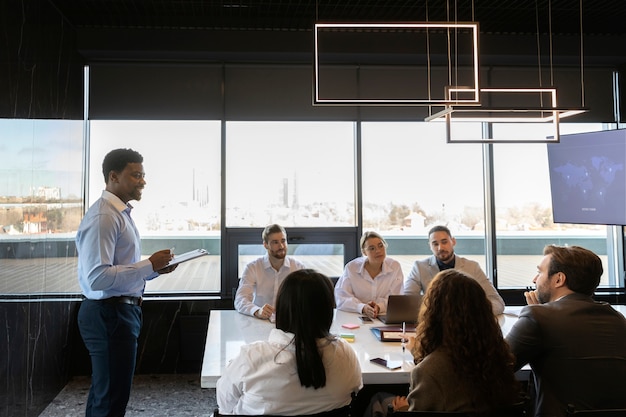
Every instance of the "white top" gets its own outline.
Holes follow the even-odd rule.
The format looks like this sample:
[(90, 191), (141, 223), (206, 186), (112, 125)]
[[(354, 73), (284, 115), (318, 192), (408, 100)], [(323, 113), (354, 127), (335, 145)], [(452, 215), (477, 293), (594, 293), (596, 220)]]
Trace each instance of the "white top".
[(266, 255), (255, 260), (246, 265), (239, 283), (234, 302), (235, 309), (241, 313), (253, 316), (255, 312), (261, 309), (265, 303), (275, 307), (277, 293), (280, 285), (289, 273), (305, 268), (304, 264), (292, 257), (286, 256), (282, 267), (277, 271), (272, 267), (268, 255)]
[(321, 349), (326, 375), (326, 385), (320, 388), (304, 387), (300, 384), (296, 366), (295, 348), (291, 342), (293, 335), (274, 328), (270, 333), (268, 341), (261, 341), (242, 346), (239, 354), (225, 368), (221, 378), (217, 382), (216, 392), (217, 402), (220, 412), (226, 414), (253, 415), (296, 415), (320, 413), (348, 405), (352, 400), (351, 394), (359, 391), (363, 386), (359, 362), (355, 353), (348, 343), (342, 339), (329, 340), (320, 339), (318, 345)]
[(403, 275), (400, 263), (392, 258), (386, 257), (383, 262), (382, 271), (375, 277), (371, 277), (365, 268), (365, 262), (368, 257), (359, 257), (347, 263), (342, 274), (335, 287), (335, 296), (337, 309), (354, 312), (361, 313), (364, 305), (371, 301), (375, 301), (380, 307), (380, 314), (384, 314), (387, 309), (387, 300), (389, 295), (403, 294)]

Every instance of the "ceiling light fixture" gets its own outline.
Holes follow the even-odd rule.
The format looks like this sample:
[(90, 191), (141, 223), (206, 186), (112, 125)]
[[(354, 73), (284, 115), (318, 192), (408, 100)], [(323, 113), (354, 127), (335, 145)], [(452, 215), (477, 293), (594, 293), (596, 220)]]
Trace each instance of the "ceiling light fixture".
[[(519, 98), (513, 101), (532, 104), (515, 108), (509, 107), (474, 106), (445, 106), (444, 109), (427, 117), (425, 121), (440, 121), (446, 123), (446, 139), (448, 143), (552, 143), (560, 141), (560, 131), (559, 124), (562, 119), (587, 111), (582, 108), (559, 108), (557, 104), (557, 95), (556, 88), (485, 88), (480, 90), (481, 95), (490, 97), (486, 102), (498, 102), (498, 96), (514, 94)], [(544, 123), (551, 122), (552, 126), (548, 129), (542, 128), (531, 134), (524, 140), (512, 139), (497, 140), (493, 138), (469, 138), (465, 136), (467, 129), (452, 129), (453, 122), (525, 123)], [(546, 107), (542, 106), (532, 106), (533, 101), (543, 102), (545, 95), (549, 98), (550, 105)], [(455, 94), (463, 94), (463, 89), (449, 89), (449, 94), (452, 98)]]
[[(528, 102), (528, 96), (537, 97), (539, 102), (543, 102), (543, 97), (547, 95), (551, 103), (546, 107), (540, 106), (524, 105), (514, 108), (509, 107), (469, 106), (458, 102), (453, 105), (447, 105), (444, 109), (425, 118), (425, 121), (445, 121), (446, 119), (463, 122), (476, 121), (481, 118), (491, 122), (517, 123), (522, 122), (555, 122), (561, 119), (585, 112), (585, 108), (559, 108), (557, 104), (557, 93), (556, 88), (480, 88), (480, 95), (490, 95), (489, 99), (485, 100), (481, 99), (481, 103), (498, 101), (496, 95), (501, 94), (515, 94), (527, 96), (525, 100), (517, 98), (519, 102)], [(464, 89), (449, 88), (449, 96), (451, 101), (456, 94), (465, 93)]]
[[(561, 119), (577, 115), (588, 111), (584, 106), (584, 94), (582, 50), (582, 20), (581, 22), (581, 94), (583, 107), (573, 108), (562, 108), (557, 106), (557, 93), (556, 88), (479, 88), (481, 97), (479, 106), (469, 106), (461, 102), (443, 106), (443, 110), (433, 113), (423, 120), (428, 121), (445, 121), (447, 141), (464, 143), (473, 142), (488, 143), (501, 142), (505, 143), (518, 142), (560, 142), (559, 124)], [(453, 121), (458, 122), (518, 123), (535, 123), (552, 122), (554, 130), (552, 134), (539, 139), (510, 141), (506, 140), (497, 141), (492, 138), (474, 139), (452, 138), (452, 130), (450, 125)], [(499, 103), (498, 95), (504, 94), (519, 94), (513, 102), (521, 103), (514, 107), (501, 107), (485, 105), (485, 103)], [(551, 11), (551, 2), (549, 2), (550, 40), (550, 81), (553, 86)], [(464, 89), (448, 87), (447, 96), (451, 99), (464, 94)], [(538, 46), (538, 65), (541, 85), (541, 53)], [(537, 27), (537, 35), (539, 38), (539, 27)], [(490, 96), (486, 101), (484, 96)], [(510, 103), (510, 99), (503, 102)], [(548, 102), (547, 107), (542, 104)], [(522, 94), (526, 96), (520, 98)]]
[[(352, 106), (356, 105), (427, 106), (457, 103), (479, 104), (478, 24), (474, 22), (453, 23), (449, 22), (428, 22), (424, 23), (316, 23), (314, 39), (314, 105), (341, 105)], [(424, 45), (424, 50), (419, 52), (427, 57), (426, 67), (428, 72), (427, 85), (422, 87), (422, 91), (428, 91), (423, 97), (393, 98), (362, 97), (363, 93), (359, 91), (352, 96), (340, 96), (332, 82), (324, 83), (333, 77), (326, 77), (322, 73), (330, 68), (339, 67), (332, 59), (342, 55), (342, 50), (338, 49), (344, 37), (356, 37), (364, 33), (371, 37), (368, 42), (372, 43), (372, 33), (379, 33), (380, 37), (373, 39), (380, 42), (383, 36), (390, 36), (394, 33), (410, 33), (415, 35), (422, 45), (411, 45), (415, 51)], [(464, 72), (464, 97), (452, 101), (445, 97), (443, 86), (440, 97), (431, 97), (431, 63), (430, 58), (431, 39), (437, 31), (443, 33), (441, 37), (445, 40), (448, 57), (444, 67), (445, 73), (449, 74), (447, 82), (451, 84), (451, 73), (459, 73), (458, 60), (453, 63), (450, 57), (450, 49), (467, 48), (464, 52), (468, 60), (464, 63), (468, 67)], [(367, 50), (368, 41), (364, 40), (358, 46)], [(419, 68), (419, 65), (412, 64), (404, 66), (410, 70)], [(356, 70), (367, 67), (367, 65), (357, 65)], [(389, 56), (383, 57), (389, 61)]]

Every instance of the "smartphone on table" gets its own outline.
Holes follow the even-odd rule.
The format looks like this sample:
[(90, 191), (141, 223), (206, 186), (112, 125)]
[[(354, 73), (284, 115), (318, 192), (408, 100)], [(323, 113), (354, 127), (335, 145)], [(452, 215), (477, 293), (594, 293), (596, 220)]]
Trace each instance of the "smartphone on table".
[(366, 316), (359, 316), (359, 320), (360, 319), (362, 323), (371, 323), (373, 321), (370, 317)]
[(382, 358), (377, 357), (377, 358), (370, 359), (370, 362), (384, 367), (390, 370), (394, 370), (401, 369), (402, 363), (401, 361), (389, 361)]

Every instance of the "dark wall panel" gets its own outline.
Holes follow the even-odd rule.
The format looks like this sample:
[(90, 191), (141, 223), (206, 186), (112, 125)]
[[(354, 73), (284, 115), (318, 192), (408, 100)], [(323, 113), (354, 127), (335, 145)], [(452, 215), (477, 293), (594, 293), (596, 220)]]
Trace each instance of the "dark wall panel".
[(4, 1), (0, 2), (0, 63), (0, 118), (41, 119), (68, 119), (79, 120), (83, 118), (83, 61), (76, 49), (76, 32), (51, 5), (48, 0), (31, 0), (27, 1)]
[[(355, 107), (333, 106), (313, 106), (313, 83), (312, 66), (292, 65), (253, 65), (243, 66), (236, 65), (227, 67), (225, 80), (226, 120), (354, 120), (357, 114)], [(339, 87), (351, 92), (355, 86), (344, 83), (349, 77), (344, 73), (338, 72), (336, 81), (332, 81)]]
[(222, 65), (166, 64), (92, 64), (90, 68), (90, 86), (89, 111), (90, 119), (141, 120), (203, 120), (218, 119), (222, 117)]
[[(90, 358), (78, 331), (77, 316), (81, 301), (60, 300), (3, 300), (0, 304), (0, 316), (6, 327), (0, 334), (0, 391), (0, 417), (34, 417), (39, 415), (61, 390), (72, 375), (91, 375)], [(147, 300), (143, 303), (143, 325), (139, 341), (136, 374), (164, 373), (200, 373), (208, 325), (209, 312), (214, 309), (233, 309), (232, 300)]]
[[(551, 70), (543, 66), (541, 73), (537, 68), (525, 67), (491, 67), (481, 69), (481, 88), (489, 87), (536, 88), (541, 87), (550, 89), (552, 80), (557, 90), (557, 103), (559, 107), (587, 107), (589, 111), (566, 120), (573, 122), (614, 122), (613, 103), (613, 70), (609, 68), (583, 68), (582, 77), (580, 68), (555, 68)], [(503, 98), (499, 106), (510, 105), (514, 107), (517, 103), (514, 94)]]
[(17, 302), (6, 301), (0, 303), (0, 316), (6, 327), (0, 334), (0, 373), (2, 377), (0, 383), (0, 416), (38, 416), (47, 405), (65, 385), (69, 377), (70, 363), (73, 359), (72, 350), (77, 334), (72, 331), (77, 303), (49, 301)]
[[(186, 64), (94, 64), (90, 70), (90, 119), (147, 120), (200, 120), (225, 118), (231, 120), (423, 120), (429, 109), (426, 105), (358, 106), (327, 104), (313, 105), (314, 94), (313, 65), (267, 64), (192, 65)], [(528, 67), (481, 67), (479, 87), (535, 87), (550, 88), (552, 80), (557, 90), (559, 107), (586, 107), (590, 111), (571, 120), (578, 122), (613, 122), (613, 70), (606, 68), (592, 68), (584, 71), (582, 82), (580, 70), (575, 68), (561, 68), (541, 71)], [(432, 74), (429, 82), (426, 70), (417, 68), (361, 67), (344, 65), (325, 70), (323, 79), (324, 93), (321, 98), (339, 99), (370, 98), (406, 99), (401, 87), (412, 88), (422, 98), (442, 99), (440, 91), (447, 82), (441, 74)], [(499, 94), (497, 107), (525, 107), (517, 95), (504, 96)], [(395, 89), (381, 89), (379, 85), (388, 85), (391, 77)], [(438, 90), (429, 95), (428, 86), (435, 86)]]

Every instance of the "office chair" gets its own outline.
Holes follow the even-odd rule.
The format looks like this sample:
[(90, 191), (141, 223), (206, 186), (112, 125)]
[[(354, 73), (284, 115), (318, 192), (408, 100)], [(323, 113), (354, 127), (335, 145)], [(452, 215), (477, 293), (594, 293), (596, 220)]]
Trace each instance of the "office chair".
[(626, 409), (603, 409), (581, 410), (576, 410), (574, 405), (570, 404), (567, 407), (567, 416), (570, 417), (626, 417)]
[(521, 410), (520, 411), (500, 410), (499, 411), (487, 412), (456, 412), (434, 411), (398, 411), (387, 415), (387, 417), (393, 416), (394, 417), (523, 417), (527, 415), (525, 411)]
[(435, 411), (394, 411), (390, 410), (387, 415), (387, 417), (445, 417), (476, 417), (480, 414), (468, 412), (457, 412)]
[(394, 412), (391, 406), (388, 411), (387, 417), (468, 417), (524, 417), (528, 415), (528, 401), (525, 399), (517, 403), (488, 412), (455, 412), (433, 411), (400, 411)]
[[(308, 415), (297, 415), (297, 417), (351, 417), (351, 407), (352, 406), (349, 405), (336, 409), (320, 413)], [(232, 415), (228, 415), (220, 414), (219, 409), (215, 407), (213, 417), (244, 417), (244, 416)], [(279, 416), (265, 415), (260, 416), (245, 416), (246, 417), (277, 417)], [(285, 417), (284, 415), (280, 417)]]

